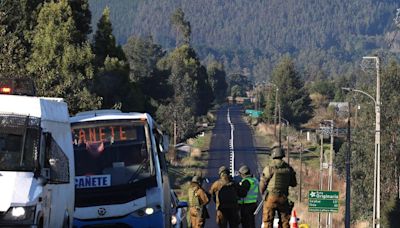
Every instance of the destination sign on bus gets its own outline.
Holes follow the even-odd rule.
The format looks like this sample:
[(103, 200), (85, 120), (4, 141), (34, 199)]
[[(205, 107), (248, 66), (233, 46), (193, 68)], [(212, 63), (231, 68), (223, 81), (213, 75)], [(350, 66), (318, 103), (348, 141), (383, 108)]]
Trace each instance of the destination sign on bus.
[(71, 131), (73, 131), (73, 136), (74, 142), (79, 144), (82, 143), (110, 142), (130, 140), (137, 140), (137, 126), (96, 126), (98, 127), (80, 128), (75, 128)]
[(78, 188), (89, 188), (102, 187), (106, 187), (111, 186), (111, 175), (93, 175), (89, 176), (76, 176), (75, 179), (75, 187)]

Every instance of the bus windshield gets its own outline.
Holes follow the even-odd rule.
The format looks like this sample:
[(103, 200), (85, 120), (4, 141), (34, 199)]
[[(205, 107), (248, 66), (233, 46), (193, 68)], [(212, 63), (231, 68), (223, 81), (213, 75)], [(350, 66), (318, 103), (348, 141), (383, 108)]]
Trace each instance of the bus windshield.
[(39, 148), (40, 131), (38, 125), (39, 120), (24, 116), (6, 116), (0, 115), (0, 170), (5, 171), (34, 171), (35, 167), (35, 163)]
[(76, 188), (90, 188), (105, 187), (128, 184), (152, 176), (151, 156), (148, 151), (146, 139), (145, 127), (145, 123), (136, 121), (127, 120), (109, 121), (85, 122), (76, 123), (72, 124), (73, 143), (74, 147), (76, 176), (75, 181)]

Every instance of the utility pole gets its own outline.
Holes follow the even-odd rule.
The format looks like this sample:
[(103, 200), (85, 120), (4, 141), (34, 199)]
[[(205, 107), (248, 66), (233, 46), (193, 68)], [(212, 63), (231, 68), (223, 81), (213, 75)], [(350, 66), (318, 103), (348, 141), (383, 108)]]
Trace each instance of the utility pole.
[(345, 222), (345, 228), (350, 228), (350, 214), (351, 190), (351, 122), (350, 124), (351, 118), (351, 109), (350, 102), (348, 102), (348, 110), (347, 131), (347, 140), (348, 146), (347, 144), (346, 159), (346, 195)]
[(375, 56), (366, 56), (362, 58), (364, 59), (375, 60), (376, 64), (376, 99), (371, 98), (375, 101), (375, 114), (376, 118), (375, 125), (375, 157), (374, 162), (375, 160), (374, 167), (374, 194), (373, 215), (373, 228), (380, 228), (380, 137), (380, 115), (381, 117), (380, 110), (380, 103), (381, 105), (380, 98), (380, 61), (379, 57)]
[(277, 118), (278, 106), (278, 94), (279, 88), (274, 84), (272, 84), (276, 86), (275, 99), (275, 103), (274, 118), (274, 136), (276, 137), (277, 134), (276, 133)]
[[(334, 124), (333, 120), (330, 120), (330, 134), (331, 138), (330, 143), (330, 154), (329, 165), (329, 169), (328, 190), (331, 191), (332, 191), (333, 185), (333, 161), (334, 151), (333, 147), (334, 139)], [(328, 220), (329, 227), (332, 227), (332, 213), (328, 213)]]
[[(320, 162), (319, 179), (319, 190), (322, 190), (323, 186), (323, 174), (322, 176), (323, 168), (323, 137), (323, 133), (321, 129), (320, 134)], [(318, 228), (321, 228), (321, 214), (319, 211), (318, 216)]]
[(302, 186), (302, 159), (303, 145), (304, 144), (300, 143), (300, 168), (299, 183), (299, 199), (298, 199), (301, 204)]
[(279, 121), (279, 137), (278, 135), (279, 143), (280, 148), (282, 144), (281, 137), (281, 108), (279, 103), (278, 107)]

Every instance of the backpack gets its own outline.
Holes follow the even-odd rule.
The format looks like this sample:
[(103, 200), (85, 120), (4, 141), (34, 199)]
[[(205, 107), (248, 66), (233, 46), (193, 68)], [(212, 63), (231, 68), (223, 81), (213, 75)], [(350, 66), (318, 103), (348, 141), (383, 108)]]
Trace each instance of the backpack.
[(219, 204), (219, 208), (233, 208), (237, 207), (238, 198), (237, 191), (236, 187), (234, 182), (230, 181), (230, 182), (225, 183), (218, 192), (217, 196)]

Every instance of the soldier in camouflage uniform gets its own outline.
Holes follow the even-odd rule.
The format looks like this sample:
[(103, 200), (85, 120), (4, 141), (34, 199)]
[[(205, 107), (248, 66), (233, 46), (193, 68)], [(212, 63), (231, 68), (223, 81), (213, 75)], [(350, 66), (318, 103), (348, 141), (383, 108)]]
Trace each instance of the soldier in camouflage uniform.
[[(229, 170), (224, 166), (219, 167), (219, 179), (213, 183), (210, 188), (209, 192), (213, 197), (216, 204), (216, 222), (220, 228), (224, 228), (228, 227), (228, 223), (230, 228), (238, 228), (240, 221), (240, 216), (238, 212), (238, 185), (234, 182), (232, 178), (229, 174)], [(222, 189), (230, 189), (225, 191)], [(227, 202), (226, 199), (231, 199)]]
[(207, 195), (205, 190), (201, 187), (202, 183), (202, 178), (198, 176), (194, 176), (191, 181), (190, 186), (188, 190), (189, 206), (189, 211), (191, 226), (193, 228), (201, 228), (205, 226), (205, 220), (210, 217), (209, 216), (206, 206), (207, 205), (209, 201), (209, 197)]
[(281, 159), (284, 157), (284, 153), (280, 147), (274, 149), (271, 156), (272, 160), (269, 166), (265, 167), (262, 174), (260, 181), (260, 190), (262, 194), (266, 193), (266, 195), (263, 207), (263, 224), (265, 228), (272, 228), (275, 212), (276, 210), (280, 215), (283, 228), (290, 228), (289, 222), (291, 214), (291, 211), (293, 207), (293, 203), (288, 201), (288, 194), (289, 186), (294, 187), (297, 185), (296, 174), (292, 167)]

